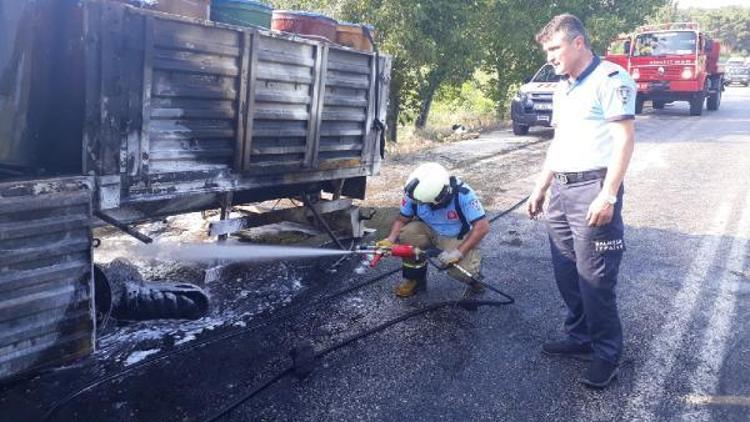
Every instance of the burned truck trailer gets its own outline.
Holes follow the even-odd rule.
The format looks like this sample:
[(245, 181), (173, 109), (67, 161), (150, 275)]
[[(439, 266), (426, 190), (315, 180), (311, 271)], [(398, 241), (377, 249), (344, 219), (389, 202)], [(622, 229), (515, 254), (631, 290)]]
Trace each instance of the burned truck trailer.
[[(351, 198), (364, 198), (367, 177), (378, 173), (383, 151), (382, 136), (390, 71), (390, 58), (298, 35), (230, 25), (150, 11), (107, 0), (0, 0), (0, 251), (0, 380), (41, 367), (63, 363), (91, 352), (95, 346), (95, 325), (91, 227), (100, 220), (126, 228), (128, 224), (157, 217), (291, 196), (316, 197), (322, 190)], [(236, 225), (227, 225), (216, 234), (227, 234)]]

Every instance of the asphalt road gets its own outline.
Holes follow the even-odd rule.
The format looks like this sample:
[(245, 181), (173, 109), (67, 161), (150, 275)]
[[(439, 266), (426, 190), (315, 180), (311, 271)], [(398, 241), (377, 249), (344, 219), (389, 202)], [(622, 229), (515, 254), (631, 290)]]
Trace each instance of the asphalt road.
[[(564, 309), (553, 282), (546, 235), (541, 223), (528, 220), (519, 211), (497, 220), (482, 246), (486, 280), (517, 298), (514, 305), (471, 312), (451, 306), (418, 316), (317, 359), (312, 373), (303, 379), (287, 375), (238, 407), (222, 420), (294, 420), (433, 421), (438, 420), (539, 421), (750, 421), (750, 230), (750, 88), (727, 89), (720, 111), (690, 118), (686, 102), (668, 106), (663, 110), (646, 109), (637, 119), (637, 147), (626, 181), (625, 211), (627, 249), (617, 290), (627, 345), (618, 379), (605, 391), (590, 390), (578, 382), (586, 363), (546, 357), (539, 354), (542, 342), (560, 337)], [(58, 412), (53, 420), (204, 420), (225, 405), (261, 385), (292, 363), (287, 352), (306, 341), (319, 351), (357, 333), (437, 301), (459, 298), (464, 288), (443, 274), (432, 271), (428, 293), (404, 301), (391, 294), (398, 275), (345, 296), (342, 300), (225, 341), (189, 351), (86, 392)], [(448, 160), (449, 166), (476, 186), (493, 214), (523, 197), (531, 187), (532, 173), (539, 169), (550, 130), (535, 130), (530, 137), (518, 138), (504, 131), (430, 151), (429, 157)], [(107, 371), (86, 367), (60, 371), (2, 390), (1, 414), (14, 420), (35, 417), (53, 401)], [(399, 266), (393, 259), (371, 273), (353, 276), (352, 264), (326, 276), (309, 268), (300, 275), (304, 287), (293, 304), (309, 302)]]

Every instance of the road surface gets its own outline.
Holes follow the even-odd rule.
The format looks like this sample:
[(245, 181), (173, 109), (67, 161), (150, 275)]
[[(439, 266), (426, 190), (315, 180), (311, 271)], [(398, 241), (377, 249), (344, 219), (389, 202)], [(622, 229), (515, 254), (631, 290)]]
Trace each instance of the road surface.
[[(541, 356), (541, 343), (559, 337), (565, 310), (554, 285), (544, 226), (517, 212), (497, 220), (482, 247), (486, 280), (517, 298), (513, 305), (470, 312), (453, 307), (423, 314), (318, 359), (312, 373), (302, 380), (288, 375), (239, 406), (222, 420), (300, 420), (433, 421), (437, 420), (528, 421), (750, 421), (750, 221), (750, 88), (728, 88), (720, 110), (690, 118), (686, 102), (669, 105), (663, 110), (646, 109), (637, 119), (637, 146), (626, 181), (624, 211), (627, 249), (617, 290), (627, 345), (618, 379), (605, 391), (590, 390), (578, 382), (586, 363)], [(189, 351), (86, 392), (56, 413), (56, 420), (203, 420), (231, 401), (262, 384), (290, 365), (289, 350), (308, 341), (319, 351), (347, 337), (434, 302), (459, 297), (464, 288), (443, 274), (431, 271), (428, 293), (408, 300), (397, 299), (392, 292), (398, 273), (328, 305), (228, 340)], [(383, 175), (371, 181), (369, 204), (393, 211), (399, 202), (401, 181), (415, 163), (437, 159), (478, 189), (492, 216), (528, 194), (552, 132), (541, 128), (522, 138), (507, 132), (493, 132), (474, 140), (451, 144), (383, 165)], [(50, 403), (107, 371), (83, 367), (48, 374), (0, 391), (0, 412), (18, 419), (46, 409)], [(311, 301), (373, 276), (399, 267), (392, 259), (366, 275), (353, 275), (350, 265), (326, 276), (313, 269), (296, 270), (305, 287), (296, 300)]]

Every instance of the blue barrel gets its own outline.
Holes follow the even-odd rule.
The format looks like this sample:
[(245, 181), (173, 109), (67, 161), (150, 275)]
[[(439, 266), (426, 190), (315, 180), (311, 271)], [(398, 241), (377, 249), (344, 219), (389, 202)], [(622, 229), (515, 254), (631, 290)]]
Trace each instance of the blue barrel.
[(260, 27), (268, 29), (271, 27), (271, 21), (273, 9), (270, 5), (258, 1), (250, 0), (213, 0), (211, 6), (211, 18), (213, 21), (241, 26), (249, 26)]

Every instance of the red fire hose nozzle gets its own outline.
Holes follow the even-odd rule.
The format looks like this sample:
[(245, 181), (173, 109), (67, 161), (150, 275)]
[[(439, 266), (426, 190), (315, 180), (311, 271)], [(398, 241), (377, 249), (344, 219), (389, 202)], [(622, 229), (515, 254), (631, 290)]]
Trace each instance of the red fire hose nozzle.
[(370, 260), (370, 266), (375, 267), (383, 257), (390, 256), (399, 257), (403, 259), (416, 259), (423, 253), (420, 249), (408, 244), (395, 244), (387, 247), (369, 246), (361, 248), (356, 251), (358, 253), (373, 256)]

